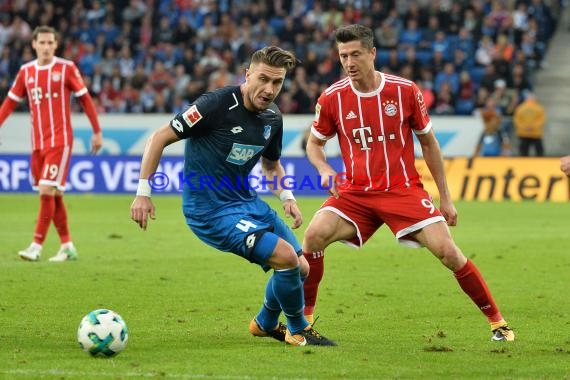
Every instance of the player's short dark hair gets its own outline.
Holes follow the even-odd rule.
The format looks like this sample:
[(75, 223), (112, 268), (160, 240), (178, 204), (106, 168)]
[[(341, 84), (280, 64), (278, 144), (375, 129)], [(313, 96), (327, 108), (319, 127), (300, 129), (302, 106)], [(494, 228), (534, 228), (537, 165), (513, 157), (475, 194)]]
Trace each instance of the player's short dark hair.
[(273, 67), (285, 68), (287, 72), (296, 65), (297, 59), (293, 53), (275, 46), (268, 46), (254, 52), (251, 57), (251, 63), (254, 64), (259, 63), (263, 63)]
[(32, 37), (33, 40), (37, 40), (38, 35), (41, 33), (50, 33), (54, 35), (56, 40), (58, 40), (58, 36), (56, 31), (53, 27), (47, 26), (38, 26), (33, 30)]
[(338, 28), (335, 33), (335, 39), (337, 43), (345, 43), (353, 41), (361, 41), (362, 46), (370, 50), (374, 47), (374, 42), (373, 33), (371, 29), (365, 26), (358, 24), (353, 24)]

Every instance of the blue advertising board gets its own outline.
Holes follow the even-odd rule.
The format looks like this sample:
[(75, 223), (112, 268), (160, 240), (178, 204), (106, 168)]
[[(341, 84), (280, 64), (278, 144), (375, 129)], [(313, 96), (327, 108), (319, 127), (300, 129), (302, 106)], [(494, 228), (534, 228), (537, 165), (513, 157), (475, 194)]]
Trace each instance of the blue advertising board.
[[(82, 156), (78, 155), (71, 158), (66, 191), (73, 193), (136, 193), (140, 170), (140, 156)], [(321, 188), (320, 176), (305, 157), (285, 157), (280, 160), (285, 169), (287, 181), (284, 186), (291, 189), (298, 195), (323, 196), (326, 189)], [(33, 191), (30, 181), (29, 155), (0, 155), (0, 192), (13, 192), (24, 193)], [(163, 156), (157, 171), (152, 177), (153, 196), (163, 194), (179, 194), (185, 181), (183, 170), (183, 158), (179, 156)], [(247, 180), (250, 187), (254, 189), (261, 195), (270, 194), (270, 190), (274, 186), (275, 180), (263, 177), (259, 163), (254, 169)], [(342, 172), (342, 161), (338, 158), (332, 158), (328, 160), (336, 171)], [(203, 188), (207, 192), (210, 187), (206, 184)]]

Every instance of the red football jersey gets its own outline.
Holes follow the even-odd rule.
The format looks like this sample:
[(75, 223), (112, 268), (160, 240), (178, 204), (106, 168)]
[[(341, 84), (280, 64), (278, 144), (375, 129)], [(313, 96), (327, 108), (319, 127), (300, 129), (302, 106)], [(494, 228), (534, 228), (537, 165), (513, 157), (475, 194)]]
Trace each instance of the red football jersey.
[(22, 102), (27, 94), (32, 122), (32, 150), (61, 146), (71, 146), (73, 141), (70, 106), (72, 92), (77, 97), (84, 95), (88, 91), (76, 66), (73, 62), (55, 56), (51, 64), (43, 66), (38, 66), (37, 59), (22, 65), (10, 90), (8, 96), (15, 101)]
[(313, 122), (312, 131), (316, 137), (325, 140), (337, 135), (346, 171), (345, 176), (339, 174), (342, 185), (338, 189), (372, 191), (383, 191), (420, 184), (420, 177), (415, 167), (413, 132), (419, 135), (427, 133), (431, 127), (431, 122), (420, 91), (413, 81), (392, 75), (381, 73), (381, 82), (377, 90), (369, 93), (363, 93), (356, 90), (348, 77), (338, 81), (325, 90), (318, 99), (315, 118)]

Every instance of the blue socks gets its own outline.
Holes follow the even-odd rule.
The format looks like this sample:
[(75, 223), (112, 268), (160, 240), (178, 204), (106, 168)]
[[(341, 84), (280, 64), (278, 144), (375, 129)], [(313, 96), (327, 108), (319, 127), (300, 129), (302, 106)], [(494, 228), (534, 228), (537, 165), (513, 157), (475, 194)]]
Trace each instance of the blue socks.
[(264, 302), (260, 311), (255, 318), (260, 326), (264, 331), (271, 331), (277, 326), (280, 313), (281, 313), (281, 307), (273, 291), (274, 274), (272, 275), (267, 282), (265, 294)]
[(292, 269), (278, 270), (274, 270), (273, 290), (275, 297), (278, 301), (287, 319), (288, 328), (292, 334), (302, 331), (308, 324), (303, 315), (304, 301), (303, 288), (300, 276), (300, 269), (298, 266)]
[(280, 312), (282, 309), (287, 319), (287, 324), (289, 331), (293, 334), (297, 333), (303, 330), (308, 324), (303, 316), (304, 300), (302, 282), (300, 276), (300, 267), (275, 271), (268, 282), (266, 288), (264, 304), (255, 319), (265, 331), (270, 331), (277, 326)]

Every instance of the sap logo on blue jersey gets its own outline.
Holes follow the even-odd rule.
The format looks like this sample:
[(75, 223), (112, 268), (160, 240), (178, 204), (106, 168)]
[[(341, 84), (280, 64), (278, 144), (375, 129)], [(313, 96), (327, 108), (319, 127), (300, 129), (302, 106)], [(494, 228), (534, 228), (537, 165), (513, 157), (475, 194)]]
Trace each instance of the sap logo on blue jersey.
[(252, 158), (263, 149), (263, 146), (247, 145), (242, 144), (234, 143), (230, 152), (226, 159), (228, 162), (239, 165), (242, 165)]

